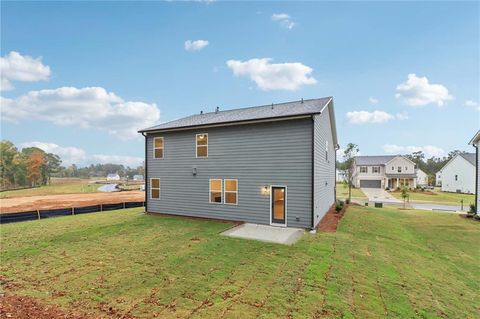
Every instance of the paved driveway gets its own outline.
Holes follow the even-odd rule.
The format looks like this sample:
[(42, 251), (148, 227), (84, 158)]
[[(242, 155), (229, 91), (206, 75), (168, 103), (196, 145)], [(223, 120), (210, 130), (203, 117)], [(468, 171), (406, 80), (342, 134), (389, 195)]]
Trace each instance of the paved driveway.
[(386, 191), (380, 188), (361, 188), (362, 192), (368, 197), (369, 201), (379, 202), (390, 203), (401, 203), (401, 201), (397, 199), (390, 194)]

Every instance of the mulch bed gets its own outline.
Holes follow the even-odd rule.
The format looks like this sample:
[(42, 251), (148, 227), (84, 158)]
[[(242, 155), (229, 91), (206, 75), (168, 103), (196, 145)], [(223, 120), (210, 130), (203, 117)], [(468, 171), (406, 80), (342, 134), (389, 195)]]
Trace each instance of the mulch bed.
[(14, 318), (51, 319), (83, 319), (92, 318), (77, 314), (68, 313), (53, 305), (46, 305), (31, 297), (20, 296), (11, 296), (0, 296), (0, 319)]
[(337, 226), (341, 218), (343, 217), (348, 206), (349, 205), (345, 204), (344, 205), (341, 211), (337, 213), (335, 209), (335, 205), (332, 206), (327, 213), (322, 219), (317, 226), (317, 230), (323, 232), (333, 233), (337, 231)]

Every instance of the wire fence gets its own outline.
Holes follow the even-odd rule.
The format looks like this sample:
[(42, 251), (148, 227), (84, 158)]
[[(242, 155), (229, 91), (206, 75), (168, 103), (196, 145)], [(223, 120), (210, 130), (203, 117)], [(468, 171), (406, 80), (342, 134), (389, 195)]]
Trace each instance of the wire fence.
[(139, 202), (126, 202), (107, 204), (101, 204), (88, 206), (67, 208), (63, 208), (43, 210), (37, 210), (12, 213), (0, 214), (0, 224), (3, 224), (16, 222), (29, 221), (43, 219), (57, 217), (75, 215), (90, 213), (108, 211), (123, 209), (139, 207), (145, 207), (145, 202), (141, 201)]

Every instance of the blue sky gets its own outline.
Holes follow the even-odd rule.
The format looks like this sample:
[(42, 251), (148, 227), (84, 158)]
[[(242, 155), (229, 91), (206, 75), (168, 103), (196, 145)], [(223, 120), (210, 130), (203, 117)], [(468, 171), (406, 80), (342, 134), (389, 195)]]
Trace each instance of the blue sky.
[[(479, 97), (480, 77), (479, 2), (419, 2), (347, 2), (343, 3), (287, 2), (212, 2), (149, 2), (137, 3), (85, 2), (69, 3), (1, 2), (2, 109), (1, 136), (19, 145), (36, 145), (60, 154), (67, 162), (84, 163), (113, 161), (134, 165), (142, 160), (144, 143), (134, 132), (152, 123), (168, 121), (204, 110), (225, 109), (328, 96), (334, 96), (338, 132), (341, 148), (349, 142), (358, 143), (362, 154), (404, 153), (420, 149), (431, 155), (442, 155), (453, 149), (474, 151), (467, 143), (480, 126)], [(188, 51), (185, 43), (192, 40)]]

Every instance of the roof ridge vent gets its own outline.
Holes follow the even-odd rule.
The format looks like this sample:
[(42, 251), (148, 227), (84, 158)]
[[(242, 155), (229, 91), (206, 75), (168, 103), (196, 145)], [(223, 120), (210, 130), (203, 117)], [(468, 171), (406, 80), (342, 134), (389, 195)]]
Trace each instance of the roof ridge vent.
[(273, 111), (274, 107), (274, 103), (271, 104), (271, 108)]
[(201, 109), (200, 114), (203, 115), (203, 110), (202, 111)]
[(215, 111), (216, 115), (219, 111), (219, 107), (217, 106)]
[(304, 101), (303, 96), (301, 99), (301, 102), (303, 105)]

